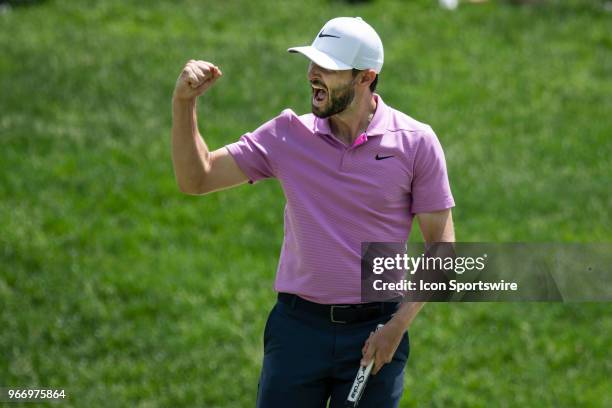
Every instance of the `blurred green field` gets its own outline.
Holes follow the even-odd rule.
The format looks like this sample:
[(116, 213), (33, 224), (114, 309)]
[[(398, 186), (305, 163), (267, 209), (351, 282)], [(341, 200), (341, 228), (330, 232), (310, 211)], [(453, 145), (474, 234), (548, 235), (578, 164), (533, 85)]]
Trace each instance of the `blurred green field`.
[[(47, 1), (0, 11), (0, 386), (65, 388), (70, 398), (65, 407), (253, 407), (262, 352), (262, 332), (267, 313), (275, 300), (272, 284), (282, 237), (283, 194), (275, 180), (203, 197), (182, 196), (175, 185), (170, 156), (170, 99), (176, 76), (187, 58), (207, 59), (220, 66), (225, 75), (199, 105), (200, 127), (212, 149), (233, 141), (289, 106), (299, 113), (310, 110), (305, 58), (286, 54), (286, 47), (309, 43), (323, 22), (338, 15), (362, 16), (376, 28), (385, 43), (386, 59), (378, 89), (387, 103), (434, 127), (444, 147), (457, 206), (454, 213), (458, 241), (610, 242), (612, 101), (612, 12), (604, 12), (603, 1), (548, 1), (545, 5), (518, 7), (499, 2), (461, 6), (455, 13), (440, 9), (435, 1), (374, 1), (354, 6), (341, 1)], [(488, 304), (428, 304), (411, 329), (412, 346), (402, 407), (511, 407), (612, 407), (610, 388), (612, 319), (609, 304)]]

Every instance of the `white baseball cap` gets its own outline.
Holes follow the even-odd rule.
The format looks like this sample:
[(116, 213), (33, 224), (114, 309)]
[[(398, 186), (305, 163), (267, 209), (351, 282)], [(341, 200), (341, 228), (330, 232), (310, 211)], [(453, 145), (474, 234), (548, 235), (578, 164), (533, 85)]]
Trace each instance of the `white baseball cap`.
[(338, 17), (327, 22), (315, 38), (311, 46), (292, 47), (287, 50), (290, 52), (303, 54), (316, 64), (328, 70), (372, 69), (379, 73), (382, 68), (384, 57), (382, 41), (374, 29), (360, 17)]

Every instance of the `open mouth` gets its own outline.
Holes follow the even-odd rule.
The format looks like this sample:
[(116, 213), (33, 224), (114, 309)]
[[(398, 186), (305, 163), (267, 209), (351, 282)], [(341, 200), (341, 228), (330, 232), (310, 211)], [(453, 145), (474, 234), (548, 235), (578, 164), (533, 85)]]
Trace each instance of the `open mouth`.
[(324, 88), (318, 85), (311, 84), (312, 88), (312, 104), (316, 106), (319, 106), (323, 104), (327, 98), (328, 93), (327, 92)]

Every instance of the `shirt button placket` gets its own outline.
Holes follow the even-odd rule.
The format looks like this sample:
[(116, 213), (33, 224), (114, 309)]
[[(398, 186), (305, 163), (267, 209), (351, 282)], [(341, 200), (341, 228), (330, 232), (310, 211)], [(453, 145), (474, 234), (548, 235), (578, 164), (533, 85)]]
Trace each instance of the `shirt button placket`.
[(350, 171), (353, 159), (354, 154), (356, 149), (367, 141), (367, 137), (365, 133), (364, 133), (359, 136), (351, 146), (347, 147), (343, 146), (344, 150), (342, 155), (341, 164), (341, 170), (346, 172)]
[(347, 172), (350, 170), (350, 166), (352, 153), (352, 147), (343, 147), (343, 150), (341, 159), (341, 163), (340, 167), (341, 171)]

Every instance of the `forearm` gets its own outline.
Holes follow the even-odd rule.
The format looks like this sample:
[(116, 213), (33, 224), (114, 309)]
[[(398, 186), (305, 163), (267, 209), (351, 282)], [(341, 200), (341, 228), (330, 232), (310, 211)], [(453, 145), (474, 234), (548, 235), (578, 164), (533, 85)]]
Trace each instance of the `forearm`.
[(193, 193), (198, 191), (210, 166), (210, 153), (198, 130), (196, 108), (196, 99), (181, 99), (174, 97), (172, 103), (173, 112), (172, 133), (172, 158), (177, 183), (182, 192)]
[(426, 302), (403, 302), (395, 314), (392, 320), (403, 331), (407, 330), (416, 316), (422, 308)]
[[(419, 223), (423, 237), (427, 244), (431, 244), (443, 242), (455, 243), (455, 236), (451, 209), (437, 212), (420, 214), (418, 216)], [(416, 316), (425, 304), (425, 302), (404, 302), (395, 314), (392, 320), (401, 330), (407, 330)]]

